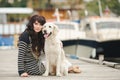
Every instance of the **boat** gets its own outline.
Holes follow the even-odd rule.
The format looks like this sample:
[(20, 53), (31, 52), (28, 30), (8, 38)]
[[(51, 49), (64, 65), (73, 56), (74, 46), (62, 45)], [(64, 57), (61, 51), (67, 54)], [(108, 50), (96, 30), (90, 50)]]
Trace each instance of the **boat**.
[[(96, 55), (95, 53), (93, 58), (99, 58), (97, 57), (101, 54), (103, 54), (105, 58), (120, 58), (120, 20), (119, 18), (107, 17), (90, 17), (92, 18), (87, 18), (81, 21), (81, 26), (80, 30), (84, 30), (86, 34), (87, 39), (88, 38), (88, 43), (91, 43), (91, 41), (89, 41), (90, 40), (94, 41), (94, 44), (92, 46), (94, 45), (96, 49)], [(90, 46), (89, 44), (88, 46)]]
[[(61, 41), (62, 39), (63, 44), (63, 48), (66, 54), (78, 56), (83, 57), (87, 57), (88, 59), (91, 55), (95, 54), (96, 50), (94, 47), (85, 46), (89, 44), (90, 43), (85, 43), (87, 42), (86, 35), (84, 31), (80, 31), (79, 28), (79, 24), (75, 22), (69, 21), (57, 21), (59, 22), (54, 22), (59, 28), (60, 29), (59, 32), (58, 36), (60, 39)], [(93, 42), (95, 41), (90, 41)]]
[[(89, 44), (88, 41), (86, 37), (86, 34), (84, 30), (80, 30), (80, 26), (79, 28), (80, 24), (79, 23), (70, 19), (70, 20), (65, 20), (61, 21), (60, 18), (60, 16), (58, 8), (55, 10), (54, 16), (55, 15), (56, 17), (56, 21), (52, 23), (54, 23), (58, 26), (60, 30), (59, 29), (59, 33), (58, 35), (61, 40), (63, 43), (63, 48), (66, 54), (67, 54), (80, 57), (85, 57), (90, 58), (92, 56), (94, 57), (96, 53), (96, 50), (95, 45), (92, 44), (96, 41), (89, 40), (90, 42)], [(68, 16), (70, 17), (72, 16)], [(89, 46), (90, 45), (92, 46)]]

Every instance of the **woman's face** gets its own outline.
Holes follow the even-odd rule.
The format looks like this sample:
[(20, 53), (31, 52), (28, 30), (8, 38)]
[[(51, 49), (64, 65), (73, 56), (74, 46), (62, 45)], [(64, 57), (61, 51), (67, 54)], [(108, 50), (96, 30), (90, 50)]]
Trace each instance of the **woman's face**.
[(33, 22), (34, 30), (36, 32), (40, 32), (41, 31), (43, 26), (37, 21), (36, 20), (34, 24)]

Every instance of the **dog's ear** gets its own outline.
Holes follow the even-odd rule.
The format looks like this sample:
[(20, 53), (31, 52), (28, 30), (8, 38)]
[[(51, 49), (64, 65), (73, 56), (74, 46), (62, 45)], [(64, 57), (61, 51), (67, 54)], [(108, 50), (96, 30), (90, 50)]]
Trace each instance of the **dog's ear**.
[(58, 26), (54, 24), (53, 27), (54, 25), (54, 33), (53, 31), (54, 35), (58, 35), (56, 34), (60, 31), (59, 30)]

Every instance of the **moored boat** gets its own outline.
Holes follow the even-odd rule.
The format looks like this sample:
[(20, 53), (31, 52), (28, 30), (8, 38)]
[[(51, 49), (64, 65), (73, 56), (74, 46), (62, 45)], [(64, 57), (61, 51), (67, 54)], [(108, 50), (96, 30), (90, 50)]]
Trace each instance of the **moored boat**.
[(99, 17), (94, 17), (96, 18), (88, 18), (81, 21), (81, 30), (84, 30), (86, 33), (86, 37), (92, 40), (97, 42), (96, 47), (96, 53), (95, 58), (99, 58), (98, 57), (99, 54), (103, 54), (105, 57), (106, 58), (110, 57), (113, 58), (120, 57), (120, 53), (119, 55), (120, 51), (120, 19), (111, 17), (111, 18), (106, 17), (108, 18), (102, 17), (103, 18)]
[[(96, 49), (95, 49), (93, 44), (89, 43), (91, 44), (90, 48), (89, 46), (85, 46), (85, 45), (89, 45), (89, 44), (86, 39), (86, 36), (84, 31), (79, 31), (79, 24), (74, 22), (66, 21), (62, 21), (64, 22), (54, 22), (59, 28), (60, 30), (58, 36), (62, 41), (63, 43), (63, 47), (65, 51), (66, 54), (76, 55), (77, 56), (84, 57), (88, 57), (88, 58), (92, 56), (93, 54), (93, 57), (96, 51)], [(90, 41), (93, 42), (95, 41)], [(93, 47), (91, 47), (92, 45)]]

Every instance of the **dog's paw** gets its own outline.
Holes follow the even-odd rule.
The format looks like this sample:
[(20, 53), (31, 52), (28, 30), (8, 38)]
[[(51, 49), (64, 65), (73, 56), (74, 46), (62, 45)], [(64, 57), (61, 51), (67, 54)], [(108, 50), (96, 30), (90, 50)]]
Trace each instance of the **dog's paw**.
[(64, 76), (68, 76), (68, 72), (64, 72)]
[(47, 75), (49, 74), (45, 73), (41, 76), (49, 76)]
[(61, 77), (62, 76), (61, 73), (57, 73), (56, 76)]
[(52, 72), (52, 73), (49, 74), (53, 76), (56, 74)]

